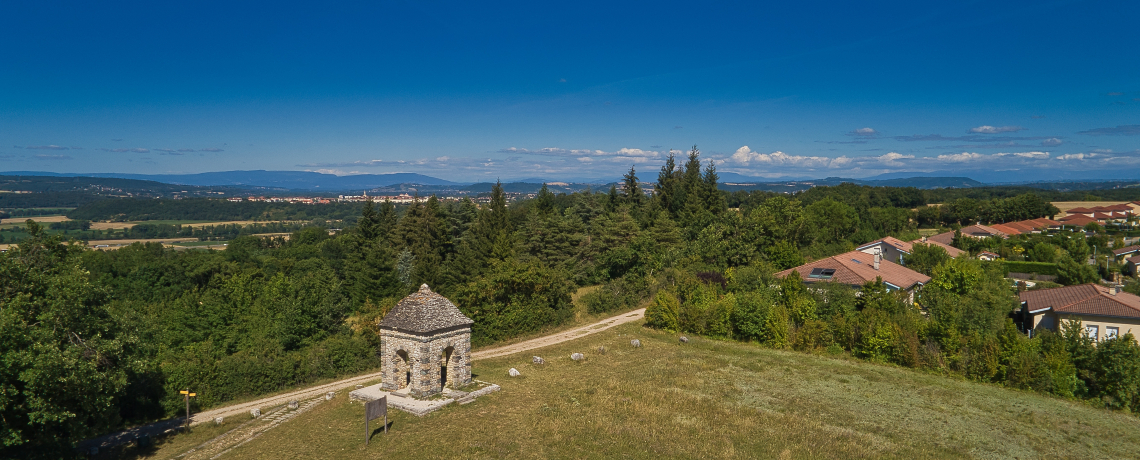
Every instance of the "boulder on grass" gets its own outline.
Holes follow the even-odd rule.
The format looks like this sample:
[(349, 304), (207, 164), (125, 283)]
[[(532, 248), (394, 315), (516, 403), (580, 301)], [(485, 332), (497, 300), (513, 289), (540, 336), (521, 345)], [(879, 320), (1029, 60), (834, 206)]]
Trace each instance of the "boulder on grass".
[(682, 343), (688, 343), (689, 341), (689, 339), (685, 336), (681, 336), (678, 340)]
[(517, 377), (521, 375), (521, 374), (518, 370), (514, 368), (510, 368), (508, 372), (511, 377)]
[(570, 358), (576, 361), (580, 361), (585, 359), (584, 355), (580, 353), (573, 353)]
[(545, 363), (544, 359), (538, 356), (533, 356), (532, 361), (533, 364), (538, 364), (540, 365)]
[(641, 343), (638, 339), (634, 339), (630, 342), (633, 347), (637, 348), (641, 347)]

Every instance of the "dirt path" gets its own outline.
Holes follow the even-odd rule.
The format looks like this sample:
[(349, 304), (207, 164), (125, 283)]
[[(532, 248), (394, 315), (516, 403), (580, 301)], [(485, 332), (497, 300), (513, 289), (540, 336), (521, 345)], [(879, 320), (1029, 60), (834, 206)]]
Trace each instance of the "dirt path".
[(564, 342), (587, 335), (605, 330), (615, 326), (644, 318), (645, 308), (637, 310), (574, 329), (542, 337), (515, 344), (492, 349), (480, 350), (472, 353), (472, 359), (484, 359), (508, 355)]
[[(377, 372), (255, 400), (201, 412), (191, 416), (191, 425), (195, 425), (213, 420), (218, 417), (248, 416), (251, 409), (263, 409), (283, 405), (292, 400), (301, 400), (315, 398), (326, 393), (378, 380), (381, 374)], [(608, 329), (623, 324), (642, 319), (645, 312), (644, 308), (573, 329), (506, 346), (472, 352), (472, 358), (478, 360), (508, 355), (561, 343)], [(142, 435), (156, 435), (180, 425), (184, 419), (180, 417), (107, 435), (80, 443), (83, 447), (98, 446), (102, 449), (132, 441)]]

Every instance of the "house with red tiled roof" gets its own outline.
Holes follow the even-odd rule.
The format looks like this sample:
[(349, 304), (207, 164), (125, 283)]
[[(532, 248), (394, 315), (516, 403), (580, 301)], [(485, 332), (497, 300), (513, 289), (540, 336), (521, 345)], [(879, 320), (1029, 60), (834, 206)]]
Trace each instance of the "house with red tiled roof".
[(1135, 276), (1140, 276), (1140, 255), (1126, 258), (1123, 270), (1124, 274)]
[(1114, 259), (1118, 261), (1123, 258), (1133, 256), (1140, 254), (1140, 245), (1134, 245), (1126, 247), (1115, 249), (1112, 251)]
[(985, 261), (992, 261), (1000, 259), (1000, 255), (988, 251), (984, 251), (978, 254), (978, 259)]
[(859, 287), (880, 277), (889, 290), (902, 290), (910, 293), (910, 298), (913, 303), (913, 292), (930, 281), (930, 277), (893, 262), (882, 259), (881, 255), (871, 254), (859, 251), (853, 251), (811, 262), (775, 274), (776, 278), (783, 278), (796, 272), (806, 283), (827, 282), (835, 282)]
[(1044, 230), (1059, 228), (1062, 224), (1060, 222), (1044, 218), (1034, 219), (997, 224), (991, 225), (992, 228), (1001, 232), (1007, 235), (1015, 235), (1031, 233), (1039, 233)]
[(1087, 335), (1095, 340), (1102, 340), (1123, 335), (1131, 331), (1135, 335), (1140, 335), (1140, 296), (1121, 291), (1119, 287), (1107, 287), (1095, 284), (1083, 284), (1058, 288), (1027, 291), (1019, 293), (1022, 307), (1020, 317), (1023, 328), (1028, 331), (1038, 331), (1044, 329), (1060, 331), (1064, 323), (1077, 320), (1081, 322)]
[(1064, 225), (1074, 227), (1083, 227), (1090, 223), (1101, 223), (1091, 217), (1080, 214), (1073, 214), (1060, 219), (1060, 222)]
[(928, 240), (925, 237), (907, 242), (889, 236), (884, 238), (867, 243), (856, 248), (856, 250), (862, 252), (873, 255), (877, 248), (884, 259), (906, 266), (906, 257), (913, 253), (913, 246), (916, 244), (928, 244), (941, 247), (952, 257), (957, 257), (966, 252), (946, 244)]

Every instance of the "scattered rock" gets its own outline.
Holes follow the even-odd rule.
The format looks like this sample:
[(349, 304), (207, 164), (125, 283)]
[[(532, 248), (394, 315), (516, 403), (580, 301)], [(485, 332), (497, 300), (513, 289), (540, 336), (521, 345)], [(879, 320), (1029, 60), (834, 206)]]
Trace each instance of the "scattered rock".
[(682, 343), (688, 343), (689, 341), (689, 339), (685, 336), (681, 336), (678, 340)]
[(218, 417), (214, 419), (214, 423), (217, 425), (222, 425), (224, 422), (224, 417)]
[(605, 355), (607, 350), (606, 347), (602, 346), (599, 346), (597, 350), (599, 354), (604, 355)]
[(256, 418), (260, 417), (262, 414), (259, 408), (255, 408), (250, 410), (250, 413), (251, 417)]
[(360, 384), (359, 384), (355, 385), (356, 390), (357, 389), (360, 389), (364, 387), (364, 385)]
[(580, 361), (585, 359), (584, 355), (580, 353), (573, 353), (570, 358), (576, 361)]
[(533, 356), (532, 361), (533, 364), (540, 364), (540, 365), (545, 363), (544, 359), (538, 356)]
[(329, 392), (325, 395), (325, 399), (328, 400), (332, 400), (335, 396), (335, 392)]
[(521, 374), (518, 370), (514, 368), (510, 368), (508, 372), (511, 377), (517, 377), (521, 375)]
[(637, 348), (641, 347), (641, 343), (638, 339), (634, 339), (630, 342), (633, 347)]
[(292, 410), (298, 409), (299, 405), (298, 401), (294, 400), (292, 400), (288, 402), (288, 408)]

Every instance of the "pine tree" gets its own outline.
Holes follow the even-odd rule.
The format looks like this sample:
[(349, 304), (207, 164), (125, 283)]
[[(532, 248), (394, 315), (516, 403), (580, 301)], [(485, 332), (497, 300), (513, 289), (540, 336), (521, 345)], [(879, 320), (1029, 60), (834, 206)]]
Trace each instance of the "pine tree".
[(674, 153), (671, 149), (664, 165), (660, 170), (655, 188), (654, 195), (658, 208), (667, 212), (672, 216), (676, 216), (677, 208), (676, 206), (678, 198), (677, 193), (676, 166)]
[(393, 240), (398, 220), (398, 216), (394, 205), (390, 200), (385, 199), (380, 208), (376, 221), (376, 235), (381, 238), (390, 245)]
[(375, 240), (378, 235), (378, 216), (375, 209), (373, 200), (369, 198), (364, 205), (361, 216), (357, 223), (357, 230), (363, 239), (369, 241)]
[(550, 192), (546, 184), (543, 183), (542, 187), (536, 197), (535, 202), (535, 208), (540, 214), (547, 215), (551, 214), (554, 209), (554, 194)]
[(714, 214), (719, 214), (727, 209), (726, 201), (723, 195), (719, 192), (717, 184), (719, 177), (716, 172), (715, 161), (709, 160), (707, 164), (703, 178), (703, 193), (704, 203), (707, 210)]
[(615, 212), (618, 206), (620, 199), (615, 185), (611, 183), (611, 187), (608, 194), (606, 204), (606, 208), (607, 212), (611, 213)]
[(623, 195), (624, 201), (636, 207), (640, 205), (642, 200), (643, 194), (639, 185), (634, 166), (631, 166), (629, 172), (623, 176)]
[(500, 182), (496, 182), (492, 189), (491, 202), (479, 212), (474, 222), (462, 240), (455, 254), (448, 265), (447, 282), (453, 286), (466, 283), (485, 273), (494, 258), (509, 256), (513, 250), (511, 225), (506, 204), (506, 198)]

